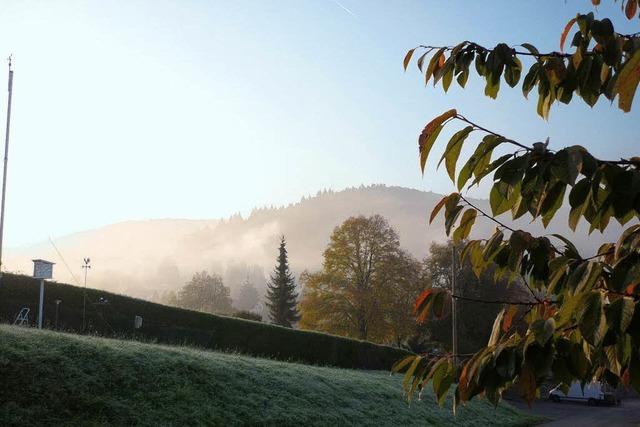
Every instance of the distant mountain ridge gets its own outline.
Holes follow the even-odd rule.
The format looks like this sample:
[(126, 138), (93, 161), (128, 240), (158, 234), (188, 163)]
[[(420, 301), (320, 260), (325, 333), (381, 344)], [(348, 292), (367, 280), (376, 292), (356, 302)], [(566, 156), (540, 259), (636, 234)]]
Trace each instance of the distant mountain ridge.
[[(280, 235), (286, 236), (291, 266), (294, 272), (299, 273), (306, 269), (316, 269), (321, 266), (323, 253), (333, 229), (350, 216), (379, 214), (385, 217), (398, 233), (402, 247), (418, 258), (426, 256), (431, 243), (446, 241), (441, 214), (429, 227), (427, 216), (443, 195), (401, 187), (374, 185), (336, 191), (322, 191), (313, 197), (303, 197), (300, 202), (284, 207), (254, 209), (246, 219), (238, 215), (220, 220), (165, 219), (124, 222), (73, 234), (56, 240), (55, 244), (73, 273), (74, 279), (53, 247), (47, 243), (9, 252), (5, 264), (8, 271), (31, 272), (30, 260), (37, 257), (46, 258), (58, 263), (53, 276), (58, 280), (73, 283), (81, 282), (81, 258), (91, 257), (92, 269), (89, 273), (89, 286), (145, 298), (153, 298), (163, 291), (178, 288), (196, 271), (207, 270), (222, 274), (233, 292), (248, 275), (256, 282), (264, 282), (274, 265)], [(583, 223), (574, 237), (566, 225), (567, 210), (561, 210), (546, 231), (538, 222), (530, 225), (530, 218), (517, 221), (516, 226), (526, 229), (535, 235), (558, 233), (569, 236), (585, 254), (594, 254), (601, 242), (615, 240), (620, 227), (615, 223), (602, 235), (597, 232), (588, 237)], [(495, 224), (485, 218), (478, 218), (473, 235), (483, 237), (493, 232)], [(474, 204), (489, 211), (488, 200), (474, 200)], [(260, 289), (265, 283), (255, 283)]]

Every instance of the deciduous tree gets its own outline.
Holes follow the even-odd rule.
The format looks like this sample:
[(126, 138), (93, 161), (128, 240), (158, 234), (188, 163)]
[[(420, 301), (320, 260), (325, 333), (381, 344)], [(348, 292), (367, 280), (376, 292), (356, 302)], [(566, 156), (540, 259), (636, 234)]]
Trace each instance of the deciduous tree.
[[(531, 290), (534, 300), (507, 301), (496, 317), (487, 345), (457, 368), (451, 355), (435, 361), (418, 355), (399, 362), (394, 369), (404, 371), (409, 395), (431, 383), (441, 404), (450, 386), (456, 381), (454, 407), (482, 394), (496, 405), (505, 389), (515, 385), (525, 400), (532, 402), (544, 381), (552, 381), (567, 389), (573, 380), (584, 383), (594, 380), (629, 385), (640, 391), (640, 272), (640, 157), (617, 159), (598, 159), (582, 146), (552, 147), (545, 141), (519, 141), (477, 124), (453, 108), (430, 121), (419, 135), (420, 164), (423, 169), (443, 127), (461, 126), (448, 142), (440, 159), (458, 190), (440, 200), (430, 218), (444, 211), (446, 232), (457, 242), (467, 238), (477, 218), (493, 221), (497, 227), (493, 236), (468, 241), (460, 257), (468, 259), (476, 276), (491, 268), (499, 278), (522, 280)], [(403, 62), (406, 69), (415, 54), (426, 81), (440, 83), (446, 92), (454, 77), (463, 88), (473, 70), (486, 81), (485, 94), (496, 99), (502, 78), (509, 87), (516, 87), (527, 64), (522, 86), (523, 94), (538, 93), (537, 114), (546, 119), (554, 102), (569, 104), (575, 94), (592, 107), (602, 95), (628, 113), (640, 79), (640, 34), (619, 34), (610, 19), (595, 19), (593, 12), (571, 18), (560, 35), (560, 52), (542, 52), (529, 43), (512, 46), (501, 42), (491, 49), (466, 40), (455, 46), (420, 46), (408, 52)], [(570, 240), (561, 235), (539, 236), (506, 225), (498, 216), (505, 213), (515, 219), (527, 215), (546, 226), (569, 196), (570, 213), (567, 225), (574, 230), (579, 221), (587, 221), (591, 231), (604, 230), (612, 219), (623, 225), (630, 223), (617, 241), (605, 244), (594, 254), (581, 254)], [(445, 289), (427, 288), (416, 301), (416, 310), (421, 317), (431, 310), (439, 311), (451, 294)], [(482, 211), (465, 197), (464, 188), (490, 178), (490, 212)], [(527, 307), (527, 329), (522, 334), (513, 328), (514, 307)], [(478, 137), (473, 154), (457, 168), (463, 143)], [(638, 16), (638, 0), (620, 1), (629, 20)], [(511, 152), (494, 159), (495, 148), (512, 148)], [(572, 52), (563, 51), (569, 40)]]
[(314, 273), (306, 273), (300, 278), (304, 285), (301, 305), (301, 327), (325, 331), (366, 340), (397, 343), (402, 341), (415, 330), (410, 314), (413, 301), (420, 291), (418, 278), (419, 264), (400, 249), (398, 236), (383, 217), (375, 215), (370, 217), (361, 216), (349, 218), (331, 234), (329, 245), (325, 251), (322, 271)]
[(224, 285), (221, 277), (215, 274), (210, 274), (205, 271), (195, 273), (190, 281), (179, 291), (177, 305), (184, 308), (211, 313), (228, 314), (232, 313), (232, 302), (229, 288)]

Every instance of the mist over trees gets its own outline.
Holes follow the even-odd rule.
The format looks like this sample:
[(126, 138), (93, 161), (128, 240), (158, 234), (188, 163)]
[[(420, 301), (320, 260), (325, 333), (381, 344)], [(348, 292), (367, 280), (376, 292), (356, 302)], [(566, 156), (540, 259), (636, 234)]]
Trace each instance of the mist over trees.
[(203, 271), (194, 274), (192, 278), (177, 294), (177, 306), (184, 308), (210, 313), (223, 314), (231, 314), (233, 311), (229, 288), (224, 286), (222, 278), (218, 275)]
[(252, 282), (247, 277), (241, 286), (236, 299), (234, 299), (234, 307), (241, 311), (250, 311), (255, 308), (259, 301), (259, 294), (256, 288)]

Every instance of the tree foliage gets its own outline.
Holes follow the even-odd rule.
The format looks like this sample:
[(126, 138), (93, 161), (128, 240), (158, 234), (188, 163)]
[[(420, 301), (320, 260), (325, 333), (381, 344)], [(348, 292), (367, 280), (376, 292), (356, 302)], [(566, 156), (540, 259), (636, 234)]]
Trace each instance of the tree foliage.
[[(598, 159), (578, 144), (552, 151), (547, 142), (522, 143), (477, 125), (452, 109), (430, 121), (419, 136), (420, 163), (422, 171), (443, 127), (458, 125), (462, 127), (446, 144), (442, 158), (457, 191), (443, 198), (431, 214), (431, 219), (443, 212), (446, 231), (457, 242), (467, 239), (475, 221), (481, 217), (496, 223), (495, 233), (485, 239), (469, 240), (460, 256), (469, 262), (477, 276), (491, 270), (497, 279), (520, 280), (530, 289), (532, 299), (508, 301), (496, 316), (487, 345), (457, 368), (451, 355), (435, 361), (422, 356), (401, 360), (393, 369), (405, 372), (405, 386), (410, 395), (431, 381), (439, 401), (455, 381), (455, 406), (482, 394), (496, 405), (505, 389), (514, 386), (529, 403), (539, 394), (539, 385), (548, 380), (567, 388), (575, 380), (585, 383), (596, 380), (628, 385), (640, 391), (640, 286), (640, 158), (612, 160)], [(490, 50), (468, 41), (453, 47), (423, 47), (427, 52), (416, 61), (422, 71), (428, 54), (435, 51), (426, 70), (426, 79), (441, 82), (446, 91), (454, 75), (463, 87), (474, 61), (476, 72), (486, 80), (485, 94), (495, 99), (502, 78), (512, 87), (519, 82), (523, 66), (520, 57), (534, 58), (522, 84), (525, 97), (535, 86), (539, 95), (538, 114), (546, 119), (553, 102), (569, 103), (575, 93), (591, 106), (602, 95), (613, 101), (617, 96), (619, 109), (629, 111), (640, 77), (640, 34), (619, 35), (609, 19), (596, 20), (591, 13), (571, 19), (561, 35), (560, 50), (573, 29), (573, 53), (541, 53), (531, 44), (520, 44), (524, 51), (502, 43)], [(589, 232), (606, 229), (612, 219), (627, 227), (616, 242), (605, 243), (595, 254), (580, 254), (573, 243), (562, 235), (537, 236), (505, 225), (497, 216), (505, 213), (514, 219), (526, 216), (546, 226), (566, 200), (571, 208), (567, 226), (574, 230), (580, 220), (589, 224)], [(450, 295), (445, 289), (425, 289), (416, 302), (417, 315), (441, 310)], [(484, 212), (465, 198), (464, 190), (483, 180), (491, 180), (490, 202), (491, 212)], [(526, 331), (516, 331), (513, 322), (516, 307), (526, 307)], [(476, 138), (474, 154), (462, 162), (459, 157), (463, 143)], [(627, 18), (637, 16), (637, 0), (622, 2)], [(514, 151), (494, 159), (493, 153), (497, 146), (512, 146)], [(405, 68), (414, 54), (414, 49), (405, 56)]]
[(298, 295), (296, 291), (295, 281), (289, 269), (285, 238), (283, 235), (279, 248), (279, 253), (275, 269), (270, 281), (267, 285), (267, 305), (270, 315), (272, 321), (276, 324), (287, 327), (292, 327), (293, 323), (299, 320), (299, 315), (296, 307)]
[(234, 301), (234, 305), (241, 311), (250, 311), (254, 309), (259, 301), (259, 295), (257, 290), (253, 283), (250, 280), (248, 276), (241, 286), (236, 300)]
[[(469, 41), (464, 41), (455, 46), (431, 46), (421, 45), (407, 52), (403, 63), (406, 70), (414, 55), (420, 55), (417, 61), (418, 68), (425, 75), (425, 84), (432, 80), (434, 85), (440, 83), (446, 93), (455, 77), (460, 86), (464, 88), (470, 74), (474, 71), (485, 80), (484, 94), (495, 99), (500, 89), (501, 79), (512, 88), (519, 84), (522, 76), (522, 92), (526, 98), (534, 88), (538, 93), (537, 114), (547, 119), (552, 105), (556, 100), (567, 105), (576, 93), (589, 106), (594, 106), (602, 94), (611, 101), (617, 98), (619, 108), (626, 112), (630, 111), (636, 88), (640, 79), (640, 39), (637, 34), (621, 34), (615, 31), (613, 24), (608, 18), (596, 20), (593, 13), (579, 14), (568, 22), (561, 35), (560, 42), (560, 52), (541, 52), (531, 43), (523, 43), (514, 47), (501, 42), (491, 49)], [(576, 28), (570, 43), (573, 53), (563, 52), (570, 32)], [(628, 0), (629, 17), (635, 15), (637, 4), (635, 0)], [(528, 70), (524, 73), (525, 62), (530, 64)]]
[[(450, 292), (456, 300), (458, 345), (460, 354), (468, 354), (484, 347), (490, 336), (494, 318), (502, 308), (498, 301), (515, 300), (531, 300), (528, 290), (519, 282), (495, 281), (491, 271), (484, 272), (477, 278), (468, 259), (461, 264), (457, 262), (454, 269), (451, 259), (464, 248), (465, 242), (454, 244), (450, 241), (446, 244), (433, 243), (430, 248), (429, 255), (423, 262), (422, 281), (429, 288)], [(431, 341), (442, 343), (446, 348), (452, 349), (452, 337), (451, 300), (443, 297), (447, 294), (442, 292), (443, 307), (432, 313), (428, 312), (421, 327), (426, 329), (426, 334)], [(452, 293), (452, 271), (456, 272), (456, 292)], [(517, 314), (522, 315), (522, 308)]]
[(221, 277), (215, 274), (210, 274), (205, 271), (194, 273), (192, 278), (179, 292), (177, 296), (177, 306), (203, 312), (225, 314), (229, 314), (233, 312), (229, 288), (224, 285)]
[(411, 309), (413, 302), (420, 291), (419, 276), (420, 267), (418, 262), (401, 250), (397, 234), (384, 218), (379, 215), (351, 217), (333, 231), (324, 254), (323, 269), (315, 273), (305, 273), (301, 279), (304, 285), (303, 297), (301, 303), (301, 327), (319, 330), (361, 339), (387, 343), (399, 344), (415, 332)]

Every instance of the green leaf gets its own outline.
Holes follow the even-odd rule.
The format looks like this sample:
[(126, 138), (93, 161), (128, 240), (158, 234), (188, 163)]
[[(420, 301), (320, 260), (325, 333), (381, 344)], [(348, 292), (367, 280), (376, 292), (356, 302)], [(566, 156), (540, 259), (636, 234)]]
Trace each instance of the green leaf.
[(539, 319), (533, 322), (530, 327), (531, 330), (534, 335), (536, 341), (539, 345), (544, 347), (551, 337), (552, 337), (555, 330), (555, 321), (553, 318), (545, 319)]
[(464, 88), (468, 80), (469, 72), (468, 68), (466, 68), (458, 75), (456, 79), (459, 85), (463, 88)]
[(468, 237), (475, 221), (477, 215), (477, 211), (473, 208), (469, 208), (463, 214), (459, 225), (454, 232), (453, 237), (454, 242), (460, 242)]
[(419, 141), (420, 147), (420, 166), (423, 174), (429, 154), (437, 138), (443, 127), (443, 125), (439, 125), (427, 138), (422, 139)]
[(553, 185), (549, 191), (547, 191), (541, 205), (540, 213), (542, 216), (542, 222), (544, 227), (546, 228), (558, 209), (561, 207), (564, 200), (564, 195), (566, 188), (566, 184), (562, 182), (558, 182)]
[(615, 291), (620, 292), (627, 288), (629, 286), (635, 284), (640, 283), (640, 254), (633, 252), (618, 261), (613, 269), (610, 282), (611, 286)]
[(520, 79), (522, 69), (522, 65), (520, 61), (517, 57), (513, 57), (514, 63), (515, 64), (506, 66), (504, 78), (508, 85), (513, 88), (517, 85)]
[(599, 346), (606, 333), (607, 325), (603, 308), (604, 298), (601, 292), (597, 291), (592, 291), (586, 297), (579, 315), (579, 329), (586, 341), (595, 346)]
[(576, 259), (580, 259), (581, 258), (577, 249), (573, 243), (563, 236), (559, 234), (551, 234), (551, 236), (555, 237), (560, 240), (565, 244), (565, 253), (568, 257)]
[(527, 98), (530, 91), (536, 84), (539, 78), (540, 64), (536, 61), (530, 68), (524, 79), (522, 89), (524, 97)]
[(535, 57), (541, 56), (537, 48), (531, 44), (527, 43), (522, 43), (520, 46), (524, 47), (526, 49)]
[(610, 304), (606, 309), (607, 321), (610, 329), (621, 335), (625, 333), (633, 317), (635, 309), (635, 304), (632, 298), (626, 297), (621, 297)]
[(487, 167), (486, 166), (482, 172), (478, 173), (470, 185), (470, 187), (474, 185), (479, 183), (484, 177), (488, 175), (503, 164), (510, 158), (514, 155), (512, 154), (506, 154), (491, 162)]
[(497, 216), (507, 211), (511, 208), (511, 204), (509, 203), (509, 199), (504, 196), (499, 189), (499, 185), (494, 185), (490, 191), (490, 205), (493, 215)]
[(453, 74), (454, 70), (452, 66), (448, 66), (447, 68), (446, 66), (446, 70), (443, 75), (442, 81), (442, 85), (445, 93), (447, 92), (451, 84), (453, 78)]
[(413, 361), (405, 373), (404, 377), (403, 378), (403, 386), (405, 390), (409, 390), (409, 385), (413, 375), (416, 369), (420, 363), (422, 359), (422, 357), (418, 356), (414, 356), (414, 360)]
[(445, 402), (448, 390), (453, 383), (455, 370), (452, 364), (446, 359), (442, 359), (437, 362), (433, 369), (432, 382), (433, 389), (439, 406), (442, 407)]
[(499, 249), (503, 239), (504, 233), (500, 230), (496, 228), (496, 232), (492, 236), (487, 242), (484, 248), (483, 253), (483, 257), (486, 262), (491, 261), (496, 254), (498, 249)]
[(467, 136), (473, 131), (473, 126), (468, 126), (463, 129), (455, 133), (450, 140), (437, 166), (438, 168), (444, 159), (447, 171), (451, 180), (455, 183), (455, 167), (460, 154), (461, 149)]
[(401, 371), (404, 367), (408, 366), (414, 359), (417, 356), (413, 355), (410, 355), (406, 357), (395, 363), (394, 364), (391, 369), (392, 372), (397, 372)]
[(450, 235), (450, 231), (456, 221), (458, 216), (462, 210), (464, 206), (456, 206), (456, 207), (451, 210), (452, 211), (445, 212), (445, 227), (446, 235), (448, 236)]
[(591, 188), (591, 184), (589, 178), (584, 178), (577, 183), (572, 189), (569, 195), (569, 202), (572, 207), (569, 216), (569, 226), (574, 232), (580, 219), (583, 215), (585, 210), (588, 205), (588, 200)]

